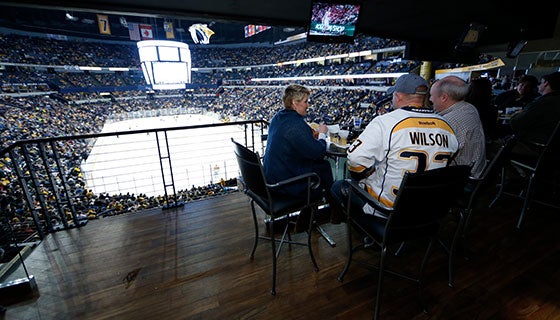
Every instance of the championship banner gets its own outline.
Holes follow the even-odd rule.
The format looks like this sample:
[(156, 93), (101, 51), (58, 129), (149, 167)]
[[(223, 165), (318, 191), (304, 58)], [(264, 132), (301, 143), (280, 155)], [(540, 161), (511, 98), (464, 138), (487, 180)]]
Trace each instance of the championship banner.
[(109, 20), (107, 15), (103, 15), (97, 14), (97, 17), (99, 29), (100, 33), (103, 34), (111, 35)]
[(450, 69), (439, 69), (435, 71), (436, 75), (438, 74), (445, 73), (459, 73), (464, 72), (479, 71), (491, 69), (501, 67), (505, 65), (505, 64), (502, 60), (498, 58), (498, 59), (482, 64), (456, 68)]
[(152, 26), (150, 25), (140, 24), (139, 27), (142, 40), (151, 40), (154, 38), (153, 35)]
[(172, 39), (176, 38), (174, 36), (173, 23), (171, 22), (164, 22), (163, 25), (166, 34), (166, 38), (168, 39)]

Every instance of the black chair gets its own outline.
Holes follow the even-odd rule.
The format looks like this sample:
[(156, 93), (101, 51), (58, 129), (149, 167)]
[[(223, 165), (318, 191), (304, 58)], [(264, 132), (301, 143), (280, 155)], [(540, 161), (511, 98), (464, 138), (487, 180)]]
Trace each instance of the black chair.
[[(516, 141), (513, 137), (508, 137), (499, 147), (491, 160), (487, 162), (484, 170), (479, 178), (469, 177), (464, 193), (459, 199), (454, 209), (458, 210), (459, 218), (449, 250), (448, 285), (454, 287), (454, 257), (459, 238), (461, 239), (462, 246), (465, 251), (466, 245), (466, 235), (468, 226), (473, 216), (474, 208), (482, 198), (481, 194), (487, 190), (490, 186), (494, 186), (506, 157)], [(466, 253), (463, 254), (466, 258)]]
[[(374, 319), (379, 318), (383, 279), (386, 272), (417, 283), (419, 291), (419, 296), (423, 310), (428, 313), (423, 300), (422, 285), (424, 269), (433, 245), (437, 240), (440, 222), (461, 195), (466, 184), (470, 171), (470, 166), (450, 166), (442, 168), (416, 173), (406, 173), (399, 188), (393, 207), (389, 208), (385, 206), (367, 192), (356, 181), (346, 180), (345, 185), (349, 186), (349, 199), (346, 207), (347, 219), (347, 232), (349, 251), (347, 263), (338, 278), (341, 282), (349, 268), (355, 252), (365, 248), (364, 243), (353, 247), (352, 240), (352, 229), (374, 240), (372, 245), (378, 245), (381, 250), (379, 264), (373, 267), (379, 270)], [(386, 269), (385, 263), (388, 246), (426, 239), (430, 240), (422, 261), (418, 277)], [(386, 218), (363, 214), (362, 208), (352, 207), (352, 198), (356, 196), (365, 201)], [(361, 260), (362, 264), (371, 265)]]
[[(534, 142), (519, 142), (524, 143), (532, 148), (536, 151), (536, 156), (519, 159), (511, 159), (508, 163), (518, 171), (523, 172), (524, 180), (520, 190), (515, 189), (508, 189), (508, 176), (506, 170), (507, 166), (503, 165), (499, 190), (491, 205), (492, 206), (504, 195), (515, 197), (523, 200), (523, 205), (516, 226), (517, 231), (522, 228), (523, 221), (533, 202), (548, 206), (556, 209), (560, 209), (559, 203), (553, 203), (554, 200), (558, 200), (559, 194), (559, 185), (560, 171), (557, 164), (560, 160), (560, 121), (551, 134), (547, 142), (543, 144)], [(548, 194), (548, 199), (534, 197), (538, 193), (534, 191), (539, 187), (543, 190), (546, 190)], [(515, 183), (519, 186), (519, 180)]]
[[(271, 184), (267, 183), (259, 154), (238, 143), (232, 138), (235, 153), (241, 174), (240, 180), (244, 192), (250, 199), (255, 232), (255, 240), (251, 255), (252, 260), (259, 240), (264, 239), (271, 242), (273, 265), (271, 294), (276, 295), (276, 282), (277, 260), (282, 248), (283, 244), (307, 246), (315, 271), (319, 270), (312, 250), (311, 237), (315, 212), (321, 199), (313, 199), (311, 191), (319, 186), (320, 180), (319, 176), (314, 173), (303, 174), (296, 177)], [(292, 241), (292, 215), (303, 209), (311, 210), (309, 228), (307, 232), (307, 242)], [(274, 189), (293, 183), (302, 181), (307, 183), (307, 199), (296, 198), (275, 193)], [(256, 213), (255, 204), (266, 214), (269, 236), (261, 236), (259, 232), (259, 224)], [(274, 225), (281, 220), (285, 224), (281, 238), (276, 240)], [(278, 241), (278, 248), (275, 247)]]

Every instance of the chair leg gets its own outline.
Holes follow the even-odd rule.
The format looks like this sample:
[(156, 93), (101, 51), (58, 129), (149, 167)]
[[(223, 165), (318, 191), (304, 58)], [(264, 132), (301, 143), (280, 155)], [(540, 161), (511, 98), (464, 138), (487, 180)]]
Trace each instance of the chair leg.
[(317, 209), (313, 208), (310, 215), (309, 228), (307, 232), (307, 244), (309, 252), (314, 268), (315, 272), (318, 272), (319, 270), (316, 260), (313, 253), (311, 241), (312, 231), (314, 227), (314, 221), (315, 213)]
[(286, 241), (286, 238), (289, 240), (287, 241), (289, 249), (291, 249), (291, 244), (292, 240), (291, 238), (291, 234), (289, 231), (289, 226), (290, 225), (286, 224), (283, 231), (282, 236), (279, 242), (278, 248), (276, 250), (276, 258), (278, 258), (282, 249), (283, 246)]
[[(464, 231), (463, 229), (465, 218), (464, 212), (460, 209), (460, 216), (452, 241), (449, 251), (448, 272), (448, 286), (453, 288), (454, 284), (454, 253), (455, 255), (457, 241), (460, 235), (462, 235)], [(468, 216), (471, 213), (467, 213)]]
[(273, 264), (272, 281), (272, 285), (271, 294), (274, 295), (276, 294), (275, 287), (276, 289), (276, 280), (277, 264), (276, 247), (276, 243), (274, 231), (274, 219), (271, 219), (270, 224), (270, 231), (271, 245)]
[(462, 229), (463, 229), (461, 235), (463, 246), (463, 251), (464, 257), (467, 261), (468, 259), (467, 249), (466, 242), (467, 244), (466, 238), (467, 230), (470, 223), (472, 219), (473, 212), (472, 208), (469, 208), (465, 217), (465, 220)]
[(502, 167), (501, 170), (500, 177), (500, 181), (499, 188), (496, 194), (496, 195), (489, 205), (488, 207), (491, 208), (494, 206), (501, 196), (504, 190), (505, 180), (505, 176), (506, 172), (505, 171), (505, 167)]
[(535, 176), (534, 172), (530, 178), (528, 184), (522, 209), (516, 225), (516, 229), (520, 231), (525, 216), (529, 209), (533, 194), (533, 187)]
[(433, 245), (437, 240), (435, 237), (431, 238), (427, 249), (423, 259), (418, 280), (419, 298), (423, 312), (428, 315), (429, 311), (426, 306), (424, 299), (423, 292), (423, 281), (425, 269), (426, 264), (432, 249)]
[(394, 255), (397, 256), (402, 256), (405, 250), (406, 245), (406, 241), (402, 241), (398, 249), (397, 250)]
[(383, 245), (381, 249), (381, 253), (379, 267), (379, 275), (378, 280), (377, 293), (375, 305), (374, 319), (376, 320), (379, 319), (380, 310), (380, 306), (382, 294), (382, 289), (384, 270), (385, 259), (387, 251), (387, 249), (386, 245)]
[(253, 259), (254, 259), (254, 254), (256, 250), (258, 242), (259, 235), (259, 231), (257, 218), (254, 203), (254, 201), (251, 201), (251, 205), (253, 218), (255, 234), (254, 244), (251, 253), (250, 258)]
[[(276, 242), (274, 232), (274, 219), (272, 218), (269, 224), (269, 229), (272, 254), (273, 263), (272, 278), (272, 283), (271, 294), (274, 295), (276, 294), (275, 287), (276, 289), (276, 273), (277, 269), (276, 265), (277, 263), (276, 248)], [(255, 208), (254, 201), (251, 201), (251, 206), (253, 218), (255, 233), (255, 239), (253, 247), (250, 258), (254, 260), (254, 255), (258, 243), (259, 233), (258, 223)]]
[(349, 219), (346, 224), (347, 244), (348, 244), (347, 248), (348, 252), (348, 258), (346, 263), (342, 271), (338, 277), (338, 281), (342, 282), (344, 277), (348, 270), (351, 263), (353, 252), (352, 238), (350, 222)]
[[(291, 246), (292, 242), (291, 235), (289, 231), (289, 224), (286, 224), (278, 246), (276, 246), (277, 239), (276, 241), (274, 226), (275, 218), (271, 217), (269, 224), (269, 231), (270, 235), (266, 239), (271, 241), (272, 261), (272, 283), (271, 294), (274, 295), (276, 294), (277, 261), (283, 244), (286, 242)], [(259, 235), (259, 231), (257, 218), (254, 201), (251, 201), (251, 206), (255, 231), (255, 239), (252, 251), (251, 252), (251, 259), (254, 259), (254, 255), (258, 243)], [(319, 269), (315, 258), (313, 252), (311, 244), (311, 222), (313, 222), (315, 210), (312, 210), (310, 217), (310, 229), (308, 230), (307, 245), (309, 249), (309, 253), (316, 273)]]

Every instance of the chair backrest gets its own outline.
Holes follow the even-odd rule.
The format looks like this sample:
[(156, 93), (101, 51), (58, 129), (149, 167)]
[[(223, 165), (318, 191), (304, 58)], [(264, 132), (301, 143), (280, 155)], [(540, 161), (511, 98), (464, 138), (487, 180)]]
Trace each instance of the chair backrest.
[(479, 188), (491, 182), (493, 178), (498, 176), (501, 168), (503, 168), (504, 164), (507, 160), (507, 157), (512, 149), (519, 140), (514, 136), (512, 135), (507, 137), (504, 141), (499, 147), (491, 160), (487, 162), (483, 172), (479, 178), (475, 178), (471, 179), (471, 183), (475, 183), (474, 187)]
[(234, 151), (242, 177), (241, 177), (246, 189), (245, 192), (250, 191), (263, 198), (268, 199), (269, 195), (263, 170), (261, 161), (258, 153), (254, 152), (237, 142), (232, 137), (232, 141), (234, 145)]
[(492, 159), (488, 161), (480, 177), (476, 178), (469, 178), (468, 185), (466, 188), (463, 196), (458, 203), (458, 206), (464, 208), (472, 208), (474, 203), (479, 197), (479, 192), (486, 189), (490, 184), (495, 186), (496, 180), (499, 176), (504, 164), (507, 160), (507, 156), (512, 148), (517, 143), (517, 139), (513, 136), (509, 136), (497, 150)]
[(394, 211), (391, 217), (391, 226), (394, 228), (415, 226), (425, 224), (430, 224), (445, 216), (457, 201), (462, 195), (470, 174), (470, 166), (462, 165), (457, 166), (449, 166), (422, 172), (410, 173), (406, 173), (399, 188), (393, 207)]
[[(560, 153), (560, 122), (558, 122), (555, 127), (551, 134), (551, 135), (541, 151), (539, 158), (535, 166), (535, 170), (542, 166), (552, 164), (555, 168), (557, 165), (557, 160)], [(550, 162), (553, 161), (553, 163)]]
[(485, 180), (485, 181), (489, 180), (492, 176), (496, 175), (499, 170), (506, 160), (506, 157), (509, 153), (518, 140), (513, 136), (508, 136), (502, 144), (497, 150), (492, 159), (487, 163), (483, 172), (481, 176), (480, 175), (480, 180)]

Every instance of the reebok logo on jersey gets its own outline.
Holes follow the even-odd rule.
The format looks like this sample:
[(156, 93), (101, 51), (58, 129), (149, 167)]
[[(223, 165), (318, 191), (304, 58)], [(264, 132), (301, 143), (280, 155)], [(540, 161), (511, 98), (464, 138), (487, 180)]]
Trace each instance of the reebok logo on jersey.
[(424, 132), (409, 132), (409, 135), (411, 143), (416, 145), (431, 146), (435, 145), (442, 146), (448, 149), (449, 143), (449, 137), (446, 135), (438, 133), (431, 133), (427, 134)]
[(421, 125), (434, 126), (436, 125), (435, 121), (419, 121), (420, 126)]

